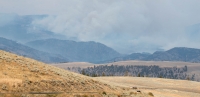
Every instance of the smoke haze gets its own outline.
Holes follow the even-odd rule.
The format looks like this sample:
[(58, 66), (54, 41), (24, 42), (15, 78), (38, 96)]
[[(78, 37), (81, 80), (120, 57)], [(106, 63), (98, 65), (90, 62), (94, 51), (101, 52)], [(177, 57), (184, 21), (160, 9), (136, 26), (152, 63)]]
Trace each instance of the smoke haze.
[[(18, 1), (10, 0), (0, 0), (0, 13), (13, 13), (21, 15), (37, 15), (46, 14), (47, 16), (43, 18), (38, 19), (34, 19), (31, 23), (32, 27), (38, 27), (54, 33), (56, 34), (63, 35), (69, 38), (74, 38), (79, 41), (93, 41), (100, 42), (109, 46), (121, 53), (144, 52), (153, 52), (157, 50), (166, 50), (175, 47), (180, 47), (180, 46), (196, 48), (200, 48), (199, 41), (200, 43), (200, 18), (199, 7), (200, 1), (198, 0), (167, 0), (163, 1), (153, 0), (41, 0), (16, 0)], [(0, 15), (0, 26), (14, 20), (11, 14), (10, 17), (4, 15)]]

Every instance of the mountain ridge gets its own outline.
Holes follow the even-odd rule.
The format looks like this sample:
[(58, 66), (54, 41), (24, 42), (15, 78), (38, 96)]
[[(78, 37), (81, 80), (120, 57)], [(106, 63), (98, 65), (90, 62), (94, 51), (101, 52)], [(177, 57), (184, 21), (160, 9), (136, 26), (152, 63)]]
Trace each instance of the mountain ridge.
[(43, 62), (52, 63), (68, 62), (71, 61), (97, 63), (106, 63), (118, 61), (133, 60), (154, 61), (177, 61), (190, 62), (194, 62), (199, 63), (200, 61), (200, 49), (183, 47), (175, 47), (166, 51), (157, 51), (152, 54), (146, 53), (133, 53), (129, 55), (122, 55), (117, 52), (113, 49), (103, 44), (96, 42), (92, 41), (86, 42), (78, 42), (70, 40), (48, 39), (32, 41), (25, 44), (21, 44), (11, 40), (4, 38), (0, 37), (0, 49), (14, 53), (20, 55), (26, 56)]
[(69, 61), (67, 58), (63, 57), (60, 55), (56, 54), (52, 54), (37, 50), (24, 45), (8, 39), (0, 37), (0, 50), (4, 50), (8, 52), (11, 52), (16, 54), (25, 56), (31, 58), (35, 59), (39, 61), (50, 63), (62, 62), (66, 62)]
[(166, 51), (157, 51), (152, 54), (144, 53), (132, 53), (132, 54), (120, 57), (114, 58), (113, 59), (102, 62), (102, 63), (111, 62), (120, 61), (133, 60), (150, 61), (177, 61), (190, 62), (199, 63), (200, 61), (200, 49), (184, 47), (175, 47)]
[(200, 49), (193, 48), (181, 47), (175, 47), (171, 49), (163, 52), (156, 52), (144, 59), (144, 60), (151, 61), (149, 60), (154, 61), (177, 61), (192, 62), (198, 62), (199, 64), (200, 60)]
[(70, 40), (66, 40), (52, 39), (46, 39), (44, 40), (38, 40), (26, 43), (26, 45), (35, 49), (37, 49), (41, 51), (45, 51), (51, 53), (59, 54), (63, 56), (68, 58), (73, 61), (80, 61), (96, 63), (97, 62), (107, 60), (116, 57), (120, 56), (122, 55), (113, 49), (103, 44), (96, 42), (92, 41), (86, 42), (78, 42)]

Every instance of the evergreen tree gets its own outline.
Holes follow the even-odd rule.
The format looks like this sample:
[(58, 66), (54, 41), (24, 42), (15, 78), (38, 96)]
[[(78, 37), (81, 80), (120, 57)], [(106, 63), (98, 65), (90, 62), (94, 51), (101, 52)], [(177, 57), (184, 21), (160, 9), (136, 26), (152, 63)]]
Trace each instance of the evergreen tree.
[(137, 77), (140, 77), (140, 73), (138, 73)]
[(103, 71), (102, 76), (105, 76), (105, 73)]
[(126, 71), (124, 75), (124, 76), (128, 76), (128, 71)]
[(81, 74), (86, 75), (84, 68), (81, 72)]

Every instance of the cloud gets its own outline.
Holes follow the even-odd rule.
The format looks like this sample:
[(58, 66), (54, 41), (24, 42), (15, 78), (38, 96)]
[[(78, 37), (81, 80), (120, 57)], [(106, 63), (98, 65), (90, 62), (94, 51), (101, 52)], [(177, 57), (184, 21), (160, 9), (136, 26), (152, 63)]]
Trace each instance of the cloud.
[(161, 1), (153, 0), (149, 1), (145, 0), (85, 0), (42, 0), (35, 0), (30, 2), (23, 0), (14, 1), (14, 3), (9, 4), (12, 0), (7, 0), (5, 1), (0, 1), (0, 4), (5, 3), (3, 7), (1, 7), (7, 10), (5, 11), (0, 10), (0, 12), (15, 12), (19, 14), (49, 14), (49, 16), (43, 19), (33, 21), (32, 24), (36, 26), (41, 27), (53, 32), (57, 33), (62, 34), (68, 37), (75, 37), (82, 41), (95, 41), (103, 43), (123, 53), (140, 52), (145, 51), (152, 52), (159, 49), (163, 49), (166, 50), (178, 46), (194, 47), (199, 48), (197, 40), (200, 39), (191, 39), (194, 37), (188, 35), (188, 33), (195, 33), (190, 31), (186, 31), (187, 27), (200, 23), (200, 14), (199, 12), (200, 6), (198, 5), (200, 2), (199, 0), (187, 1), (189, 0), (173, 0)]

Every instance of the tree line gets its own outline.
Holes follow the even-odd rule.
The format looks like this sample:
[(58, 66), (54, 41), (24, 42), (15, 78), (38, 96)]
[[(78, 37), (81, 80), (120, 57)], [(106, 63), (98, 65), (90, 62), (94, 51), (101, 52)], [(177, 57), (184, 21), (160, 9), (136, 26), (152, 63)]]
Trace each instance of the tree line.
[(195, 80), (195, 74), (191, 75), (188, 75), (187, 73), (188, 69), (187, 66), (181, 67), (160, 67), (155, 65), (147, 66), (143, 66), (123, 65), (99, 65), (97, 66), (89, 67), (85, 68), (75, 67), (68, 67), (67, 69), (74, 72), (89, 76), (93, 77), (104, 76), (126, 76), (143, 77), (152, 77), (163, 78), (176, 79), (180, 79)]

